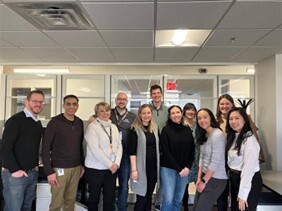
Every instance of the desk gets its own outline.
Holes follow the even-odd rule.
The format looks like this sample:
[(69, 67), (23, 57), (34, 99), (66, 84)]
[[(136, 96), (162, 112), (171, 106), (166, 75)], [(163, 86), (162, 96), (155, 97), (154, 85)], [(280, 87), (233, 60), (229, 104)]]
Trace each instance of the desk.
[(273, 191), (282, 196), (282, 171), (263, 171), (261, 172), (263, 181), (263, 186), (272, 191)]

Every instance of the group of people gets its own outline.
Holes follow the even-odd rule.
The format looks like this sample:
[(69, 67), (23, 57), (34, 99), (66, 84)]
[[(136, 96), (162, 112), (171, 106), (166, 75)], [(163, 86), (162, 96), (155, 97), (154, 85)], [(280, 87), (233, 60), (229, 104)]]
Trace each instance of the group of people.
[[(194, 181), (196, 189), (193, 211), (204, 211), (211, 210), (217, 200), (218, 210), (223, 211), (227, 210), (229, 192), (231, 197), (231, 211), (256, 210), (262, 185), (259, 164), (259, 155), (260, 147), (251, 129), (249, 118), (244, 109), (235, 107), (233, 99), (228, 93), (223, 95), (218, 99), (217, 112), (215, 116), (210, 109), (204, 108), (197, 110), (194, 104), (188, 103), (182, 108), (177, 105), (166, 107), (162, 101), (163, 95), (162, 88), (158, 85), (153, 85), (150, 90), (151, 103), (140, 106), (137, 115), (127, 110), (128, 97), (126, 93), (120, 91), (115, 98), (115, 106), (112, 110), (110, 105), (104, 102), (96, 104), (94, 110), (95, 114), (90, 118), (88, 126), (84, 134), (83, 121), (75, 115), (79, 107), (79, 99), (74, 95), (68, 95), (64, 97), (63, 102), (64, 113), (57, 115), (50, 120), (44, 133), (38, 115), (43, 108), (44, 100), (44, 95), (40, 90), (31, 91), (26, 98), (24, 110), (14, 115), (6, 121), (1, 148), (3, 167), (1, 171), (4, 189), (3, 189), (5, 204), (4, 211), (31, 211), (32, 203), (36, 196), (36, 186), (38, 175), (38, 159), (41, 139), (43, 135), (42, 150), (42, 158), (44, 167), (51, 189), (52, 199), (48, 210), (74, 210), (77, 189), (80, 178), (85, 174), (89, 193), (88, 204), (88, 210), (97, 211), (101, 200), (104, 211), (111, 211), (115, 209), (115, 200), (116, 182), (118, 177), (118, 198), (117, 205), (119, 211), (127, 210), (127, 202), (129, 185), (132, 192), (136, 193), (135, 211), (149, 211), (152, 207), (152, 195), (156, 189), (156, 207), (163, 211), (178, 211), (184, 205), (184, 210), (188, 210), (188, 184)], [(84, 156), (83, 143), (84, 137), (86, 141), (86, 155)]]

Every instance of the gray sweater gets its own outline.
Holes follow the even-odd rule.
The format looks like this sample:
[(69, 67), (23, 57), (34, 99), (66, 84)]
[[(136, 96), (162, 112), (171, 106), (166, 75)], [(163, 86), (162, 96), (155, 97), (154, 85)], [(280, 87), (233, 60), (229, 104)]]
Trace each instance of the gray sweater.
[(205, 173), (209, 169), (214, 172), (213, 176), (211, 177), (218, 179), (226, 179), (228, 178), (226, 173), (225, 164), (225, 149), (226, 139), (224, 134), (220, 129), (216, 128), (215, 128), (209, 136), (207, 140), (204, 144), (200, 146), (200, 155), (199, 166), (202, 166), (202, 172)]
[[(133, 182), (132, 177), (130, 180), (130, 187), (132, 191), (133, 192), (139, 195), (144, 196), (146, 195), (147, 191), (147, 186), (146, 165), (146, 139), (144, 131), (140, 128), (139, 127), (136, 131), (138, 139), (137, 142), (138, 143), (136, 159), (138, 172), (138, 182)], [(156, 145), (157, 163), (157, 189), (159, 185), (160, 184), (159, 175), (160, 163), (159, 142), (159, 137), (157, 129), (154, 133), (156, 141)]]

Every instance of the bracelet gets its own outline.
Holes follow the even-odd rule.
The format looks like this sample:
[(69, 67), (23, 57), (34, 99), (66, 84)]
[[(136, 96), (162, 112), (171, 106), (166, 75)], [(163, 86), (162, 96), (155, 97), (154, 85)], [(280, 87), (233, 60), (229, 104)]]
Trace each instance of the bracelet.
[(136, 172), (138, 170), (132, 170), (134, 171), (130, 171), (132, 172)]

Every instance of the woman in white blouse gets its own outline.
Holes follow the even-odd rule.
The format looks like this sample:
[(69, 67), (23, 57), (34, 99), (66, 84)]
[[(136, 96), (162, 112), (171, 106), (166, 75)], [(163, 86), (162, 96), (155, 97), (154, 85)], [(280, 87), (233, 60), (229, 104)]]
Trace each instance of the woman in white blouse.
[(227, 162), (230, 169), (231, 197), (231, 207), (232, 211), (240, 210), (241, 211), (252, 211), (256, 210), (262, 187), (262, 180), (260, 172), (259, 159), (259, 155), (260, 147), (257, 140), (252, 131), (250, 125), (249, 121), (248, 116), (243, 108), (232, 108), (228, 114), (227, 119), (227, 124), (226, 128), (227, 132), (227, 154), (228, 158)]

